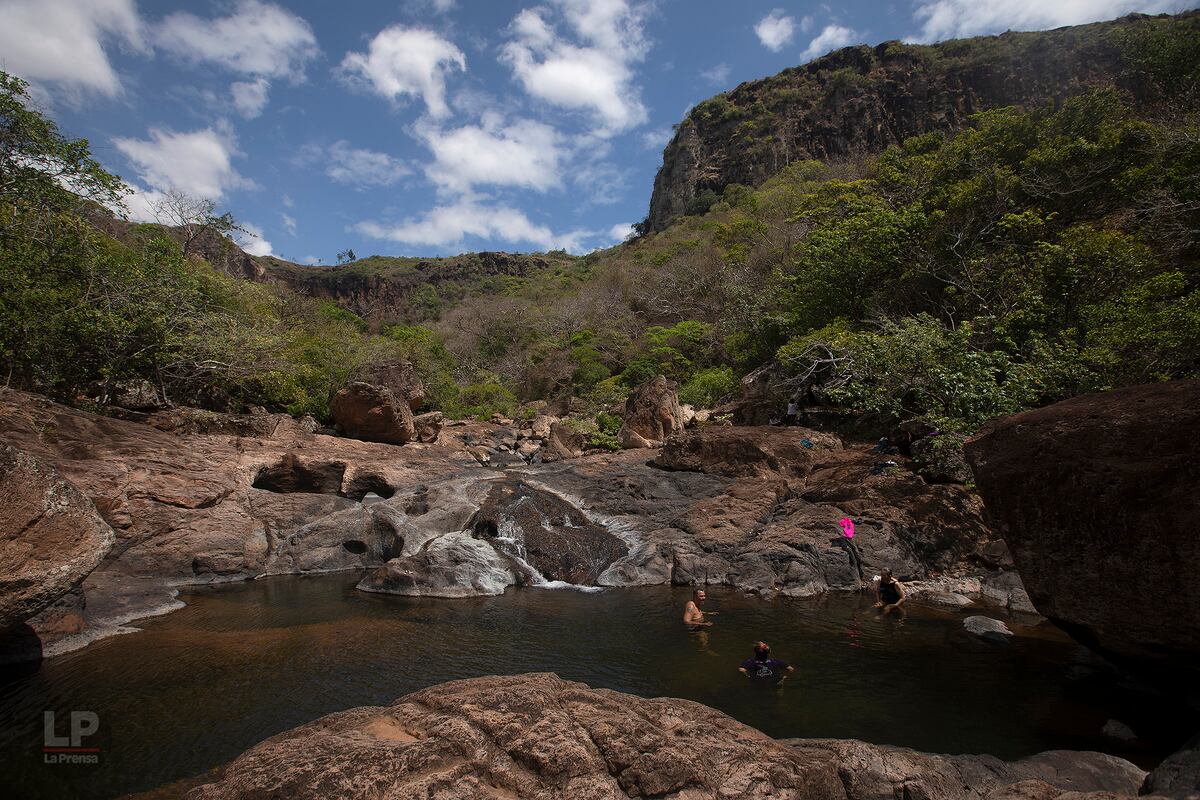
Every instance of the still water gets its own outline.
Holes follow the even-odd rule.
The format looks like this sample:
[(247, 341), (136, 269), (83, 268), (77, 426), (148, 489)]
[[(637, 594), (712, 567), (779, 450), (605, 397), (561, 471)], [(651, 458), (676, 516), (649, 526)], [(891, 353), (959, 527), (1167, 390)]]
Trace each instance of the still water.
[[(203, 773), (263, 739), (327, 713), (359, 705), (386, 704), (405, 693), (446, 680), (490, 674), (553, 671), (566, 678), (646, 696), (677, 696), (709, 704), (775, 737), (849, 737), (946, 753), (987, 752), (1009, 759), (1052, 748), (1107, 750), (1152, 766), (1182, 734), (1167, 723), (1173, 710), (1095, 670), (1086, 651), (1057, 634), (1036, 630), (1005, 647), (974, 640), (962, 631), (961, 615), (915, 611), (902, 621), (879, 617), (865, 597), (835, 596), (816, 600), (762, 599), (713, 590), (706, 605), (720, 612), (706, 634), (688, 634), (679, 621), (687, 590), (655, 587), (586, 593), (569, 590), (511, 589), (502, 597), (456, 600), (421, 599), (367, 594), (354, 590), (358, 575), (348, 574), (265, 580), (184, 594), (186, 609), (140, 623), (141, 632), (115, 637), (28, 669), (0, 672), (0, 756), (10, 797), (111, 797)], [(44, 713), (56, 713), (58, 736), (69, 735), (70, 711), (95, 711), (101, 728), (85, 744), (101, 747), (97, 767), (43, 764)], [(794, 663), (797, 673), (775, 690), (753, 686), (735, 670), (758, 638), (772, 643), (774, 655)], [(1109, 718), (1118, 718), (1152, 741), (1126, 751), (1100, 734)]]

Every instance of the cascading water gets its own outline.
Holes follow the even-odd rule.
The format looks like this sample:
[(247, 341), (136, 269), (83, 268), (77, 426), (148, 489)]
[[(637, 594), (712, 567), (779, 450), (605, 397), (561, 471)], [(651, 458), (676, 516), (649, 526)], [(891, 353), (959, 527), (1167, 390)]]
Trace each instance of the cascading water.
[(470, 527), (471, 535), (487, 541), (498, 551), (512, 560), (529, 585), (547, 588), (572, 588), (596, 591), (595, 579), (608, 565), (628, 552), (627, 543), (587, 517), (580, 509), (553, 493), (519, 480), (497, 481), (489, 491)]

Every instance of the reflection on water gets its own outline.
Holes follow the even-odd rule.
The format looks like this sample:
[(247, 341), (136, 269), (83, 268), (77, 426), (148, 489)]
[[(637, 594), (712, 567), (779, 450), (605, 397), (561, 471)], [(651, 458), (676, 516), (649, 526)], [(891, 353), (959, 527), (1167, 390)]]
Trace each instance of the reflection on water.
[[(679, 622), (687, 590), (656, 587), (589, 593), (527, 589), (492, 598), (439, 600), (368, 594), (354, 590), (358, 575), (349, 573), (319, 577), (277, 578), (184, 595), (188, 607), (165, 617), (144, 621), (144, 632), (113, 638), (43, 664), (35, 674), (0, 673), (0, 750), (7, 778), (21, 797), (109, 797), (204, 772), (264, 738), (327, 713), (359, 705), (386, 704), (406, 693), (441, 681), (490, 674), (553, 671), (566, 678), (643, 695), (683, 697), (711, 705), (776, 737), (856, 737), (937, 752), (989, 752), (1010, 759), (1049, 748), (1103, 749), (1153, 764), (1183, 733), (1165, 725), (1166, 710), (1082, 666), (1092, 663), (1086, 651), (1058, 636), (1022, 637), (1007, 648), (970, 639), (962, 630), (960, 617), (910, 613), (905, 621), (879, 617), (865, 597), (828, 597), (812, 601), (765, 600), (712, 590), (705, 606), (721, 612), (706, 631), (689, 634)], [(98, 768), (42, 764), (43, 714), (45, 710), (54, 710), (65, 734), (70, 710), (95, 711), (102, 731), (87, 743), (103, 748)], [(774, 655), (795, 664), (797, 672), (776, 690), (755, 686), (735, 670), (759, 638), (771, 643)], [(1149, 751), (1121, 752), (1099, 734), (1109, 718), (1118, 718), (1157, 742)]]

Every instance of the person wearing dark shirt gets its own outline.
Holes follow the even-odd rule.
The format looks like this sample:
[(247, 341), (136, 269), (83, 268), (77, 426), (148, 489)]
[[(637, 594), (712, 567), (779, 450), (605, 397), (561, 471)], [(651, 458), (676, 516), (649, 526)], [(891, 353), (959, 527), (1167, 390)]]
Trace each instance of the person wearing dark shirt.
[(894, 611), (901, 611), (906, 598), (906, 594), (902, 584), (893, 577), (891, 570), (886, 568), (881, 571), (880, 579), (876, 587), (877, 600), (875, 607), (888, 614)]
[(738, 670), (749, 677), (766, 682), (780, 682), (790, 673), (794, 671), (793, 667), (784, 660), (770, 658), (770, 646), (764, 642), (760, 641), (755, 644), (753, 658), (743, 661)]

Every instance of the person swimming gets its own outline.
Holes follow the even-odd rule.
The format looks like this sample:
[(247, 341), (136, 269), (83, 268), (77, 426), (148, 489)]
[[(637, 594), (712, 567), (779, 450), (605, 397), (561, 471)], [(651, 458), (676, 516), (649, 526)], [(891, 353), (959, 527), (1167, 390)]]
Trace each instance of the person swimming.
[(706, 592), (702, 589), (698, 588), (693, 591), (693, 597), (686, 603), (683, 615), (683, 622), (691, 630), (698, 630), (702, 627), (712, 626), (712, 622), (705, 619), (706, 615), (715, 616), (718, 612), (711, 611), (705, 612), (698, 605), (706, 600)]
[(754, 657), (746, 660), (738, 667), (738, 671), (753, 679), (767, 683), (778, 683), (785, 679), (789, 673), (794, 672), (794, 667), (780, 659), (774, 659), (770, 657), (770, 647), (767, 643), (760, 641), (754, 645)]
[(890, 569), (885, 568), (881, 572), (880, 579), (876, 585), (876, 593), (877, 601), (874, 606), (886, 613), (901, 609), (907, 597), (902, 584), (894, 578)]

